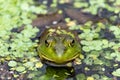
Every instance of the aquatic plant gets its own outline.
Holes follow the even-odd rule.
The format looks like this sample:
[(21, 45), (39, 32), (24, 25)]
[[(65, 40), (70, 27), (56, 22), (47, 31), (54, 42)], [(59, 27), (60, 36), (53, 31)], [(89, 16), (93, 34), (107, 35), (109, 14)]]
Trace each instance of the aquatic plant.
[[(40, 6), (35, 6), (35, 3), (31, 0), (26, 0), (28, 1), (22, 0), (24, 1), (18, 0), (11, 0), (13, 1), (8, 0), (4, 1), (5, 0), (1, 0), (0, 3), (0, 37), (0, 63), (5, 63), (3, 62), (8, 61), (8, 65), (10, 66), (10, 70), (16, 70), (18, 72), (23, 73), (28, 72), (25, 70), (32, 70), (38, 68), (38, 67), (42, 67), (42, 63), (41, 63), (35, 58), (34, 58), (37, 54), (34, 50), (30, 51), (31, 47), (35, 46), (37, 41), (34, 42), (30, 39), (35, 37), (38, 30), (35, 26), (34, 29), (31, 24), (32, 20), (33, 19), (37, 16), (34, 15), (39, 13), (44, 14), (47, 12), (46, 7), (46, 6), (41, 4)], [(24, 23), (24, 28), (22, 31), (22, 27)], [(16, 75), (18, 74), (15, 74), (16, 78), (17, 77)], [(21, 29), (20, 31), (18, 30)], [(36, 14), (33, 14), (34, 13)], [(35, 68), (34, 67), (35, 65)]]

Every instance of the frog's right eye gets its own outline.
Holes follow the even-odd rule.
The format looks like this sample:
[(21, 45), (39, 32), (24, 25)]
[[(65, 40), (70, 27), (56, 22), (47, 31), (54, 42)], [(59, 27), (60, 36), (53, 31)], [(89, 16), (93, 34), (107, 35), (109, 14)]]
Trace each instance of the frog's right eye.
[(50, 37), (49, 36), (47, 40), (45, 40), (45, 45), (48, 47), (50, 47), (54, 41), (54, 39)]
[(45, 44), (48, 48), (49, 44), (48, 40), (45, 40)]

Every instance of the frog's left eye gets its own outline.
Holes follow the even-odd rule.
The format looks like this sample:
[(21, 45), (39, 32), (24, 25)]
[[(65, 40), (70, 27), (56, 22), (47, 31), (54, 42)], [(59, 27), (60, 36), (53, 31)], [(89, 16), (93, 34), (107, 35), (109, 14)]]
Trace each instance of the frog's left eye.
[(67, 38), (66, 41), (70, 47), (73, 47), (75, 43), (75, 40), (72, 38)]
[(71, 40), (70, 40), (69, 44), (71, 47), (74, 46), (75, 40), (73, 39)]

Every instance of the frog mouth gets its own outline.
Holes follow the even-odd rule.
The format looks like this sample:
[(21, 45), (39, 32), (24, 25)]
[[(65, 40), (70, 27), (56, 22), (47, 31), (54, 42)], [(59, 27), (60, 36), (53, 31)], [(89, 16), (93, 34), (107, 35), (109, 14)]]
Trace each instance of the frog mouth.
[[(60, 57), (59, 61), (58, 59), (56, 63), (56, 60), (55, 60), (48, 58), (44, 55), (41, 56), (43, 60), (51, 62), (55, 64), (62, 64), (72, 61), (80, 55), (78, 54), (73, 57), (69, 59), (65, 60), (61, 62), (62, 59)], [(77, 53), (76, 51), (75, 55)], [(59, 57), (58, 56), (58, 58), (59, 58)]]
[(73, 67), (74, 63), (74, 59), (78, 57), (79, 55), (80, 54), (76, 55), (72, 58), (62, 62), (55, 62), (55, 60), (52, 60), (48, 58), (43, 55), (42, 56), (42, 62), (50, 66), (57, 67)]
[(72, 61), (70, 61), (60, 64), (58, 64), (54, 62), (46, 60), (43, 60), (43, 62), (49, 66), (58, 67), (73, 67), (74, 63), (72, 59)]

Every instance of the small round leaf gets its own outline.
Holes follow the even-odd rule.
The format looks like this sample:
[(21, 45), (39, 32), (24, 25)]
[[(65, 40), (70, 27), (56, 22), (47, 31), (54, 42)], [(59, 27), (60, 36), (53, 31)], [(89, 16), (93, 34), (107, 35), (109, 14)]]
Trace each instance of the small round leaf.
[(16, 68), (16, 71), (21, 72), (22, 72), (26, 69), (24, 68), (26, 67), (20, 66)]
[(13, 67), (17, 65), (17, 62), (15, 61), (11, 61), (7, 64), (11, 67)]

